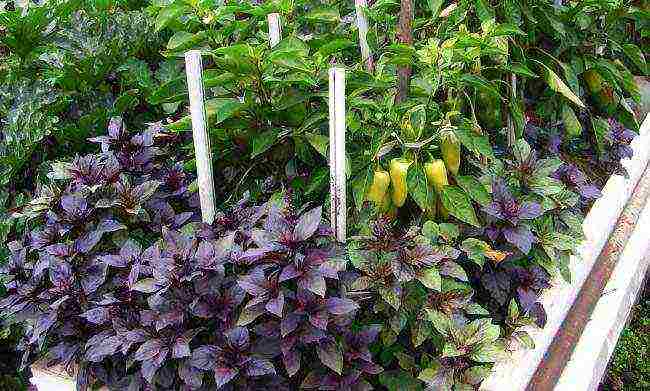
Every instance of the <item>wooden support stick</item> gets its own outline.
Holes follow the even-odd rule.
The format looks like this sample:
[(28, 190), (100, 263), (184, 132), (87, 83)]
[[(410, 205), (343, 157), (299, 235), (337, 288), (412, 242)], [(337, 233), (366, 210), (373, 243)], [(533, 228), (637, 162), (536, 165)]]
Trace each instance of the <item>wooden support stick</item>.
[(367, 72), (373, 72), (374, 66), (372, 55), (370, 48), (367, 41), (368, 26), (368, 22), (366, 17), (364, 13), (364, 8), (367, 7), (367, 0), (355, 0), (356, 15), (359, 38), (359, 43), (361, 51), (363, 63), (364, 61), (366, 68)]
[(280, 19), (280, 15), (277, 13), (272, 13), (267, 16), (269, 28), (269, 43), (271, 48), (275, 47), (280, 41), (282, 36), (282, 33)]
[[(508, 146), (513, 147), (516, 141), (516, 134), (515, 123), (511, 113), (508, 114), (507, 133), (507, 138)], [(512, 74), (510, 76), (511, 95), (511, 99), (516, 102), (517, 96), (517, 79), (516, 75)]]
[(214, 186), (212, 168), (212, 160), (209, 136), (207, 132), (207, 120), (205, 110), (202, 76), (202, 65), (201, 52), (198, 50), (192, 50), (185, 53), (185, 57), (188, 91), (189, 89), (190, 110), (193, 134), (193, 140), (197, 171), (198, 184), (201, 208), (202, 220), (210, 225), (213, 221), (215, 216), (215, 205)]
[(346, 176), (345, 153), (346, 110), (345, 107), (345, 70), (342, 68), (331, 68), (329, 71), (329, 107), (330, 175), (331, 219), (332, 228), (338, 241), (344, 243), (346, 240), (346, 215), (347, 211), (346, 196)]

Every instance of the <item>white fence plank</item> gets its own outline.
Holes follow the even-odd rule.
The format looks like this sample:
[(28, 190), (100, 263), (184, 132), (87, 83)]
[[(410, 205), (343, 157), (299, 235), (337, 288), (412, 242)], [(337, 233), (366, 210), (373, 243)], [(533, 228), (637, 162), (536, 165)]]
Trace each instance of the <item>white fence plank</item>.
[(329, 71), (329, 106), (330, 176), (331, 214), (331, 220), (332, 228), (339, 242), (346, 242), (346, 213), (347, 209), (346, 196), (345, 140), (346, 122), (345, 115), (345, 70), (341, 68), (331, 68)]
[(372, 72), (374, 67), (372, 55), (369, 45), (367, 41), (368, 26), (368, 22), (366, 17), (363, 11), (366, 6), (367, 8), (367, 0), (355, 0), (356, 15), (357, 25), (359, 36), (359, 43), (361, 51), (363, 63), (364, 61), (366, 68), (367, 72)]
[(200, 50), (192, 50), (185, 53), (185, 57), (188, 91), (189, 89), (190, 110), (192, 125), (194, 146), (196, 162), (198, 183), (202, 217), (203, 221), (209, 224), (213, 222), (215, 215), (215, 206), (214, 185), (212, 167), (212, 160), (209, 136), (207, 132), (207, 120), (205, 111), (202, 75), (202, 62)]
[(280, 41), (282, 37), (282, 32), (280, 20), (280, 15), (277, 13), (270, 13), (267, 17), (269, 28), (269, 43), (271, 48), (275, 47)]

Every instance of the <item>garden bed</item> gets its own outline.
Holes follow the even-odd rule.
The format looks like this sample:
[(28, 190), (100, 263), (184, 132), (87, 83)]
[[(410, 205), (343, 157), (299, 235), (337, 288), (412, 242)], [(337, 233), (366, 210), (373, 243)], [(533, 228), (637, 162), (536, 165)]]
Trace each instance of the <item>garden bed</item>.
[[(0, 42), (0, 55), (14, 59), (0, 69), (0, 81), (13, 89), (0, 93), (0, 162), (12, 162), (0, 186), (23, 176), (26, 181), (0, 189), (0, 279), (0, 320), (23, 330), (21, 369), (32, 365), (35, 385), (44, 390), (106, 386), (111, 389), (279, 391), (316, 390), (507, 391), (529, 388), (547, 390), (586, 370), (600, 378), (598, 359), (609, 355), (610, 347), (603, 345), (597, 358), (584, 348), (616, 337), (644, 267), (645, 243), (636, 225), (646, 223), (648, 122), (630, 146), (640, 126), (631, 106), (641, 101), (633, 74), (648, 75), (643, 23), (647, 10), (625, 4), (521, 1), (505, 2), (438, 0), (416, 5), (412, 0), (337, 2), (246, 2), (216, 7), (211, 2), (190, 6), (180, 1), (133, 5), (104, 4), (77, 11), (48, 2), (0, 14), (12, 22)], [(107, 107), (83, 116), (74, 100), (54, 98), (49, 107), (30, 104), (44, 79), (65, 98), (82, 91), (107, 91)], [(81, 67), (74, 43), (80, 35), (107, 43), (105, 67)], [(17, 135), (32, 134), (24, 125), (31, 114), (45, 114), (51, 126), (25, 144)], [(26, 41), (22, 25), (53, 25), (51, 36)], [(138, 37), (158, 37), (153, 41), (119, 39), (138, 16)], [(38, 156), (40, 140), (48, 140), (53, 149)], [(597, 302), (607, 288), (617, 293)], [(22, 79), (31, 89), (14, 89)]]
[[(552, 288), (543, 293), (540, 300), (545, 307), (552, 310), (548, 311), (548, 322), (545, 328), (530, 327), (526, 330), (534, 338), (535, 349), (518, 349), (511, 354), (508, 360), (496, 363), (491, 376), (484, 381), (480, 389), (484, 391), (537, 389), (532, 383), (546, 364), (544, 359), (557, 338), (568, 331), (561, 327), (570, 315), (576, 301), (581, 299), (581, 290), (587, 281), (601, 277), (591, 273), (599, 262), (614, 261), (615, 267), (610, 278), (604, 276), (607, 283), (603, 295), (598, 299), (593, 313), (584, 315), (590, 319), (583, 332), (579, 333), (576, 345), (568, 351), (570, 360), (562, 364), (563, 369), (557, 383), (556, 390), (593, 390), (597, 389), (622, 328), (639, 291), (650, 261), (650, 247), (644, 227), (650, 226), (650, 206), (646, 203), (650, 187), (650, 177), (647, 171), (650, 154), (650, 117), (644, 122), (639, 135), (632, 143), (634, 157), (621, 162), (629, 174), (627, 178), (617, 175), (611, 176), (602, 192), (602, 197), (594, 203), (583, 223), (585, 239), (579, 250), (580, 257), (573, 257), (570, 266), (573, 279), (571, 285), (561, 278), (554, 279)], [(32, 382), (41, 391), (66, 391), (75, 389), (75, 381), (59, 366), (48, 369), (36, 364), (32, 369)]]

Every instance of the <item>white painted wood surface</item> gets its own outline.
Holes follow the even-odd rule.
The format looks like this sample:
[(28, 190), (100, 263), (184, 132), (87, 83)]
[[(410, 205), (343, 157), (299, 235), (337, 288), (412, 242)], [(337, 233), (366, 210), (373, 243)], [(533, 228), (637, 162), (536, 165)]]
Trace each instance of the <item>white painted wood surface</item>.
[(282, 33), (279, 13), (272, 13), (267, 15), (267, 17), (269, 28), (269, 43), (271, 48), (275, 47), (280, 41), (282, 36)]
[(362, 56), (362, 60), (365, 64), (367, 72), (373, 72), (373, 62), (371, 50), (367, 41), (368, 27), (368, 21), (364, 13), (364, 10), (367, 6), (367, 0), (355, 0), (356, 18), (359, 37), (359, 44)]
[(604, 290), (605, 294), (600, 298), (588, 323), (575, 349), (556, 386), (554, 391), (597, 391), (600, 383), (619, 338), (621, 332), (626, 323), (633, 305), (641, 289), (650, 261), (650, 202), (640, 214), (639, 219), (614, 271)]
[(345, 90), (345, 69), (334, 67), (329, 70), (329, 148), (331, 213), (330, 217), (333, 230), (338, 241), (344, 243), (346, 240), (346, 219), (347, 215), (346, 190), (345, 138), (346, 127)]
[(205, 110), (203, 85), (202, 78), (202, 65), (201, 52), (198, 50), (191, 50), (185, 53), (185, 58), (187, 81), (189, 96), (193, 136), (193, 140), (196, 162), (198, 184), (202, 218), (204, 222), (211, 224), (215, 216), (215, 206), (214, 185), (212, 167), (212, 157), (209, 137), (208, 135), (207, 118)]
[[(524, 391), (580, 290), (615, 225), (617, 220), (645, 169), (650, 155), (650, 115), (641, 128), (640, 135), (633, 140), (632, 145), (634, 152), (633, 158), (622, 161), (629, 174), (629, 178), (615, 175), (610, 178), (602, 191), (602, 196), (594, 204), (583, 222), (583, 230), (585, 234), (585, 240), (578, 249), (579, 257), (572, 257), (569, 265), (573, 281), (570, 285), (558, 276), (552, 283), (553, 287), (543, 293), (539, 301), (548, 309), (547, 326), (543, 329), (532, 327), (528, 330), (535, 343), (535, 349), (526, 350), (520, 349), (511, 353), (508, 359), (496, 364), (491, 375), (481, 385), (480, 391)], [(587, 389), (574, 387), (570, 391), (582, 391)], [(591, 376), (591, 372), (580, 374), (584, 376)], [(593, 355), (600, 354), (594, 350)]]

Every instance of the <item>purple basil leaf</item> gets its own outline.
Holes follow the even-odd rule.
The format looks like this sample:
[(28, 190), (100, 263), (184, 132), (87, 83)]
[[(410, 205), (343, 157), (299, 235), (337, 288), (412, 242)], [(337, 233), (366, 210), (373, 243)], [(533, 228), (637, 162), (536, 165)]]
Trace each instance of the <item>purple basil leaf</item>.
[(225, 334), (227, 341), (231, 344), (235, 346), (242, 347), (248, 344), (249, 340), (249, 333), (247, 328), (243, 327), (235, 327), (235, 328), (228, 330)]
[(530, 229), (524, 226), (519, 226), (515, 228), (503, 228), (503, 234), (507, 241), (516, 247), (525, 254), (527, 254), (531, 251), (532, 244), (536, 242), (536, 238), (533, 234)]
[(251, 358), (248, 364), (247, 370), (247, 374), (252, 377), (256, 377), (268, 375), (276, 375), (275, 369), (271, 361), (265, 359), (257, 358)]
[(90, 265), (85, 268), (82, 274), (81, 284), (85, 293), (90, 294), (96, 291), (106, 280), (107, 268), (108, 265), (96, 259), (92, 261)]
[(104, 307), (99, 307), (89, 310), (79, 316), (85, 318), (89, 322), (98, 325), (104, 324), (106, 322), (110, 319), (110, 312), (108, 308)]
[(76, 240), (74, 245), (75, 251), (80, 253), (87, 254), (100, 242), (103, 232), (101, 231), (93, 231), (87, 233), (80, 238)]
[(326, 366), (335, 372), (340, 375), (342, 374), (343, 364), (343, 355), (339, 346), (333, 341), (327, 341), (318, 345), (317, 352), (318, 356), (322, 364)]
[(155, 357), (160, 352), (163, 347), (162, 341), (159, 339), (152, 339), (142, 344), (135, 353), (133, 358), (137, 361), (142, 361), (149, 360)]
[(311, 237), (315, 233), (319, 226), (322, 218), (322, 208), (323, 207), (319, 206), (303, 214), (299, 219), (294, 229), (294, 240), (299, 241), (303, 241)]
[(268, 301), (266, 305), (266, 310), (275, 315), (281, 318), (282, 316), (284, 304), (284, 294), (281, 292), (279, 292), (277, 297)]
[(110, 266), (121, 268), (125, 267), (128, 265), (126, 260), (119, 255), (109, 255), (111, 254), (107, 255), (99, 256), (98, 259), (99, 261), (104, 263)]
[(214, 369), (214, 373), (216, 388), (219, 389), (228, 383), (236, 377), (240, 370), (233, 368), (221, 367)]
[(525, 202), (521, 204), (518, 217), (521, 219), (534, 219), (542, 215), (543, 211), (540, 205), (536, 203), (532, 202)]
[(293, 264), (288, 264), (288, 265), (284, 267), (279, 277), (279, 282), (282, 282), (290, 280), (296, 278), (300, 276), (300, 273)]
[(191, 355), (190, 347), (189, 346), (189, 342), (183, 338), (177, 338), (172, 348), (172, 358), (178, 358), (187, 357)]
[(117, 336), (109, 336), (111, 337), (101, 339), (87, 348), (85, 356), (86, 359), (91, 362), (100, 362), (107, 356), (113, 355), (117, 350), (123, 341)]
[(589, 199), (596, 199), (600, 197), (602, 195), (601, 192), (596, 186), (592, 185), (585, 185), (578, 188), (581, 196), (584, 198)]
[(289, 377), (293, 377), (297, 373), (300, 368), (301, 364), (301, 358), (299, 353), (294, 350), (290, 350), (283, 354), (283, 361), (284, 365)]
[(211, 370), (215, 367), (218, 354), (219, 354), (219, 350), (216, 346), (205, 345), (193, 350), (192, 354), (192, 358), (190, 359), (190, 363), (193, 367), (204, 370)]
[(351, 299), (339, 298), (334, 297), (327, 299), (327, 303), (326, 305), (329, 312), (335, 315), (344, 315), (354, 311), (359, 308), (358, 304)]

